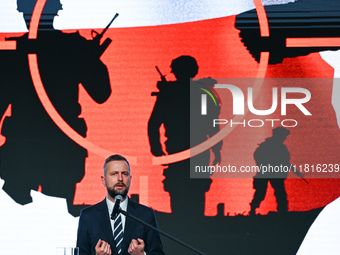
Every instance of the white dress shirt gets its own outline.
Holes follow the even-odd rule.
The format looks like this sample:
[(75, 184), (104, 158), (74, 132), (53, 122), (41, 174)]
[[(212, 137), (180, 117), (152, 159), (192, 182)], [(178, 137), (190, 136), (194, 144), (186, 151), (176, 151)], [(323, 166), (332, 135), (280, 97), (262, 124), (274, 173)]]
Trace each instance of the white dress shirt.
[[(106, 201), (108, 209), (109, 216), (111, 220), (110, 221), (112, 229), (113, 232), (114, 230), (114, 220), (111, 219), (111, 215), (114, 207), (114, 203), (107, 198), (109, 197), (106, 197)], [(120, 204), (120, 208), (125, 211), (127, 211), (128, 200), (126, 197)], [(119, 215), (121, 215), (122, 225), (123, 231), (125, 231), (125, 228), (126, 216), (122, 214)], [(113, 233), (114, 235), (114, 232)]]
[[(107, 198), (109, 197), (106, 197), (106, 201), (108, 209), (109, 216), (112, 230), (114, 236), (114, 220), (111, 219), (111, 215), (114, 207), (114, 203)], [(120, 203), (120, 208), (125, 211), (127, 211), (128, 200), (127, 197)], [(121, 215), (122, 225), (123, 231), (125, 231), (125, 228), (126, 216), (122, 214), (119, 215)], [(145, 251), (144, 254), (145, 255), (146, 255)]]

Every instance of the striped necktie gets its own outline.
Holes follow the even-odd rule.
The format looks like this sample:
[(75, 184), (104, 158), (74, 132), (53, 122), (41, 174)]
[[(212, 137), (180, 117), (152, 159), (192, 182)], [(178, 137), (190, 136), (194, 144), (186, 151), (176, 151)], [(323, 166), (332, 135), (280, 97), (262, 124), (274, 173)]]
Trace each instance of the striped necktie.
[(117, 252), (118, 250), (118, 255), (120, 255), (122, 252), (122, 248), (123, 234), (123, 230), (121, 216), (120, 214), (116, 214), (114, 221), (114, 240), (116, 244)]

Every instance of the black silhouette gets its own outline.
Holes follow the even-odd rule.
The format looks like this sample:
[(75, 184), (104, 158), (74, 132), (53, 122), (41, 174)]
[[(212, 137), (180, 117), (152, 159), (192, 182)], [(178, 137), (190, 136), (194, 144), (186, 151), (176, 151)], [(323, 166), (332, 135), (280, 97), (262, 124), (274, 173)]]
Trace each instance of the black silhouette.
[[(311, 225), (322, 209), (321, 208), (306, 212), (289, 212), (284, 215), (275, 212), (264, 215), (247, 216), (241, 215), (229, 216), (219, 215), (211, 217), (193, 217), (186, 215), (182, 217), (172, 214), (168, 214), (156, 212), (157, 220), (160, 228), (208, 255), (222, 254), (233, 255), (247, 255), (251, 254), (260, 255), (283, 255), (296, 254)], [(162, 238), (162, 243), (166, 254), (178, 254), (195, 255), (196, 253), (188, 251), (181, 246), (166, 238)]]
[(259, 62), (261, 52), (270, 52), (269, 64), (281, 63), (285, 57), (294, 57), (307, 55), (313, 52), (318, 52), (324, 50), (338, 50), (340, 47), (286, 47), (286, 38), (335, 37), (339, 37), (340, 33), (340, 1), (324, 0), (325, 1), (316, 0), (299, 0), (292, 3), (277, 5), (265, 6), (269, 27), (269, 37), (261, 37), (260, 32), (258, 17), (255, 9), (237, 15), (235, 27), (240, 30), (240, 36), (242, 41), (256, 61)]
[[(283, 127), (274, 128), (272, 137), (268, 138), (262, 143), (259, 145), (254, 154), (255, 161), (260, 170), (254, 178), (253, 187), (255, 190), (254, 198), (250, 204), (251, 208), (250, 214), (253, 215), (265, 197), (267, 189), (268, 181), (274, 189), (274, 193), (277, 203), (277, 209), (279, 213), (288, 213), (288, 206), (287, 195), (285, 189), (284, 182), (290, 170), (295, 170), (290, 163), (290, 155), (287, 147), (283, 144), (290, 132), (289, 130)], [(303, 177), (301, 173), (297, 171), (294, 172), (299, 176)]]
[[(74, 215), (79, 215), (82, 205), (73, 205), (76, 183), (81, 181), (84, 175), (87, 150), (78, 145), (63, 133), (50, 118), (43, 107), (35, 91), (30, 74), (27, 59), (28, 53), (36, 53), (41, 78), (48, 96), (58, 112), (67, 123), (82, 136), (86, 137), (87, 127), (84, 119), (79, 117), (81, 109), (78, 99), (79, 82), (96, 103), (104, 103), (112, 93), (106, 66), (100, 61), (98, 51), (92, 42), (80, 36), (78, 32), (66, 34), (53, 28), (53, 19), (62, 8), (59, 0), (48, 0), (44, 8), (39, 26), (37, 39), (30, 40), (27, 33), (20, 37), (8, 38), (17, 42), (17, 51), (0, 51), (1, 71), (0, 116), (3, 116), (4, 112), (8, 105), (12, 103), (12, 116), (5, 119), (3, 126), (2, 133), (6, 138), (6, 142), (0, 149), (2, 163), (0, 177), (6, 181), (2, 189), (17, 202), (23, 205), (32, 201), (30, 190), (37, 190), (40, 184), (43, 194), (66, 198), (69, 212)], [(37, 0), (18, 0), (18, 11), (23, 13), (27, 26), (29, 26), (33, 9)]]
[[(213, 94), (210, 87), (205, 84), (213, 79), (198, 80), (200, 81), (190, 83), (190, 78), (195, 77), (198, 71), (198, 66), (196, 60), (190, 56), (180, 56), (172, 61), (171, 66), (172, 72), (175, 76), (177, 80), (168, 82), (165, 80), (158, 82), (157, 86), (159, 90), (156, 102), (148, 124), (148, 132), (152, 155), (158, 156), (166, 155), (161, 146), (159, 128), (163, 123), (166, 131), (165, 135), (167, 139), (165, 143), (166, 150), (168, 154), (172, 154), (186, 150), (204, 141), (209, 137), (217, 133), (220, 127), (213, 127), (211, 118), (217, 118), (220, 108), (217, 101), (213, 106), (212, 99), (208, 97), (208, 103), (209, 114), (201, 117), (200, 108), (201, 93), (206, 93), (199, 88), (203, 88)], [(209, 166), (210, 154), (209, 150), (189, 159), (170, 164), (164, 171), (165, 180), (163, 182), (165, 191), (169, 192), (171, 197), (171, 207), (173, 213), (188, 213), (197, 215), (204, 215), (205, 197), (205, 192), (209, 191), (211, 181), (209, 172), (201, 174), (195, 178), (190, 178), (190, 168), (194, 175), (193, 165), (198, 165)], [(222, 142), (211, 148), (215, 155), (215, 163), (220, 162), (220, 151)]]

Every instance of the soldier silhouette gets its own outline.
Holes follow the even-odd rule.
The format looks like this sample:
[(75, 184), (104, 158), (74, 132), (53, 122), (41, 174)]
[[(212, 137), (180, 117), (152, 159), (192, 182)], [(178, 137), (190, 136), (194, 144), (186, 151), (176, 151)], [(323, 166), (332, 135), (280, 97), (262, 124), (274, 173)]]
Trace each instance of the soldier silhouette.
[[(332, 13), (338, 13), (340, 10), (340, 6), (339, 2), (331, 0), (299, 0), (284, 4), (278, 4), (266, 5), (264, 8), (267, 16), (270, 33), (270, 37), (261, 37), (260, 28), (256, 10), (254, 9), (242, 13), (236, 16), (235, 28), (240, 30), (240, 35), (241, 40), (249, 52), (258, 63), (260, 59), (261, 52), (269, 52), (269, 63), (272, 64), (282, 63), (285, 58), (301, 56), (307, 55), (311, 53), (326, 50), (338, 50), (340, 47), (323, 47), (310, 45), (306, 47), (287, 47), (287, 38), (336, 38), (340, 32), (339, 27), (334, 25), (340, 23), (340, 18), (338, 14), (334, 15), (329, 20), (329, 11), (332, 10)], [(297, 22), (292, 22), (293, 19)]]
[[(295, 170), (291, 165), (289, 152), (285, 144), (283, 144), (290, 132), (289, 130), (283, 127), (278, 127), (272, 130), (272, 137), (268, 138), (262, 143), (259, 146), (254, 153), (254, 158), (258, 167), (260, 168), (267, 167), (268, 171), (264, 172), (258, 172), (254, 178), (253, 183), (253, 188), (255, 189), (254, 198), (250, 204), (251, 208), (250, 215), (254, 215), (256, 210), (264, 199), (266, 194), (268, 182), (269, 182), (273, 188), (277, 203), (277, 211), (280, 213), (286, 213), (288, 210), (288, 206), (287, 195), (285, 189), (284, 182), (287, 177), (289, 170)], [(297, 171), (294, 172), (301, 178), (303, 177), (301, 173)]]
[[(213, 104), (212, 99), (208, 96), (208, 104), (209, 114), (201, 117), (200, 110), (201, 110), (200, 103), (202, 91), (201, 87), (213, 94), (209, 85), (215, 80), (208, 78), (189, 83), (191, 78), (195, 77), (198, 72), (198, 66), (196, 60), (190, 56), (180, 56), (172, 61), (171, 66), (171, 71), (176, 78), (176, 81), (159, 81), (157, 85), (159, 91), (157, 94), (157, 99), (148, 123), (148, 132), (151, 149), (152, 154), (156, 156), (166, 155), (162, 148), (159, 129), (163, 123), (166, 137), (165, 146), (167, 154), (172, 154), (186, 150), (204, 141), (219, 131), (219, 127), (213, 127), (211, 118), (217, 118), (220, 108), (219, 103)], [(171, 205), (172, 213), (188, 213), (198, 215), (204, 215), (205, 201), (205, 193), (210, 189), (211, 181), (209, 173), (202, 173), (195, 178), (190, 178), (190, 169), (195, 165), (199, 165), (208, 166), (210, 159), (210, 151), (208, 150), (190, 159), (169, 164), (163, 173), (165, 177), (163, 182), (165, 191), (169, 192), (171, 199)], [(215, 157), (214, 164), (220, 162), (220, 152), (222, 141), (212, 148)]]
[[(85, 205), (73, 205), (76, 184), (82, 180), (85, 172), (85, 160), (87, 156), (87, 151), (64, 134), (51, 119), (40, 102), (33, 85), (30, 74), (27, 59), (27, 53), (36, 53), (41, 77), (45, 89), (54, 107), (66, 122), (77, 132), (82, 136), (86, 137), (87, 127), (84, 119), (79, 117), (82, 109), (78, 101), (79, 84), (81, 84), (96, 103), (104, 103), (112, 93), (107, 68), (99, 58), (98, 52), (93, 43), (80, 36), (78, 32), (66, 34), (53, 28), (53, 20), (62, 6), (59, 0), (47, 0), (39, 25), (37, 39), (29, 41), (27, 33), (20, 37), (6, 39), (17, 41), (17, 51), (0, 51), (1, 73), (0, 117), (2, 116), (9, 104), (13, 105), (11, 117), (6, 117), (0, 134), (6, 137), (6, 142), (0, 148), (2, 159), (0, 177), (6, 181), (2, 189), (21, 205), (31, 202), (30, 189), (38, 190), (39, 186), (44, 194), (59, 197), (66, 198), (69, 212), (76, 217)], [(18, 11), (22, 12), (28, 29), (29, 27), (33, 10), (37, 0), (17, 0)]]

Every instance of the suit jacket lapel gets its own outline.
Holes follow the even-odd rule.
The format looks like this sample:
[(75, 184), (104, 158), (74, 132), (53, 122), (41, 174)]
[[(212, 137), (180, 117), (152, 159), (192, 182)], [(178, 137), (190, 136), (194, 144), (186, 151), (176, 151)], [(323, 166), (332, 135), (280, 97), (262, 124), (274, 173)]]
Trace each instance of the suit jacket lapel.
[[(134, 228), (135, 222), (134, 220), (128, 217), (126, 217), (124, 233), (123, 239), (122, 250), (123, 252), (128, 249), (128, 248), (130, 244), (129, 240), (131, 240), (131, 236), (133, 232)], [(135, 205), (133, 201), (129, 199), (128, 201), (127, 212), (130, 214), (135, 215)]]
[(108, 209), (105, 198), (100, 204), (99, 204), (98, 209), (97, 219), (99, 224), (99, 225), (101, 228), (111, 247), (112, 251), (112, 252), (117, 253), (116, 250), (111, 224), (109, 215), (108, 210)]

